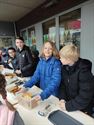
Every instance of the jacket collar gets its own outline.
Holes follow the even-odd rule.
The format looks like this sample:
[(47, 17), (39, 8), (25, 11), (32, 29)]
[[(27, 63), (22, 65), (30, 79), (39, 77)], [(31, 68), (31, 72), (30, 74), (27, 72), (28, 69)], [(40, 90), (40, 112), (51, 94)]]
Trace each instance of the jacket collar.
[(48, 63), (53, 64), (55, 59), (56, 58), (52, 56), (47, 59), (47, 61), (44, 57), (42, 58), (41, 56), (40, 60), (42, 60), (46, 62), (50, 62)]
[(66, 70), (70, 72), (74, 72), (76, 68), (77, 67), (79, 62), (78, 61), (76, 62), (71, 66), (67, 65), (65, 66)]
[(25, 48), (25, 44), (21, 50), (18, 48), (17, 50), (18, 52), (22, 52)]

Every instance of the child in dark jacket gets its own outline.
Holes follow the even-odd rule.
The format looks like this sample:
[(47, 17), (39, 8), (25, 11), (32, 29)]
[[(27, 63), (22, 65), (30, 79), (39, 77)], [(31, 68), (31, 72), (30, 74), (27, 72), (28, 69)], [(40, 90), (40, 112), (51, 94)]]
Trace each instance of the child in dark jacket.
[(17, 37), (15, 41), (16, 46), (17, 48), (16, 53), (17, 61), (17, 65), (15, 70), (15, 74), (16, 72), (17, 76), (22, 77), (28, 77), (28, 78), (32, 76), (34, 72), (35, 68), (34, 67), (36, 66), (34, 61), (33, 60), (30, 48), (29, 47), (25, 45), (24, 40), (22, 37)]
[(70, 111), (81, 110), (88, 113), (89, 114), (93, 113), (92, 112), (93, 95), (94, 93), (94, 78), (91, 72), (92, 63), (88, 60), (79, 58), (79, 52), (77, 47), (71, 43), (72, 44), (68, 44), (61, 49), (60, 52), (60, 59), (63, 65), (62, 70), (62, 82), (60, 87), (59, 96), (60, 100), (61, 98), (59, 105), (60, 103), (60, 107), (64, 110)]
[(39, 83), (39, 87), (43, 90), (40, 94), (35, 97), (35, 100), (38, 101), (42, 99), (42, 100), (47, 99), (50, 95), (54, 95), (56, 96), (58, 92), (59, 87), (61, 80), (61, 64), (59, 60), (59, 54), (56, 48), (54, 43), (49, 41), (47, 41), (46, 43), (45, 41), (43, 48), (42, 47), (42, 52), (39, 63), (38, 64), (36, 70), (34, 74), (29, 81), (27, 81), (24, 85), (25, 88), (30, 87), (31, 87), (37, 83), (38, 81)]
[(8, 56), (6, 62), (4, 63), (3, 64), (5, 68), (12, 69), (15, 71), (17, 64), (16, 52), (15, 48), (11, 47), (9, 47), (7, 51), (8, 51)]

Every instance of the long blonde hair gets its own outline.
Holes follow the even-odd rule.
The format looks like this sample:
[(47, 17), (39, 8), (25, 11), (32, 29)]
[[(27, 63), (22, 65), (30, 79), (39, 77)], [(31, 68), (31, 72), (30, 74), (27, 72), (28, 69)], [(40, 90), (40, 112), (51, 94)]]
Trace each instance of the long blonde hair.
[(40, 57), (45, 57), (44, 52), (44, 47), (46, 43), (49, 43), (52, 47), (52, 56), (53, 56), (58, 59), (60, 58), (59, 53), (59, 52), (56, 47), (55, 43), (54, 43), (51, 41), (46, 41), (43, 46), (42, 49)]
[(69, 43), (67, 44), (61, 49), (59, 53), (61, 58), (69, 59), (73, 61), (74, 62), (76, 62), (78, 60), (79, 56), (79, 50), (77, 46), (76, 47), (73, 43)]

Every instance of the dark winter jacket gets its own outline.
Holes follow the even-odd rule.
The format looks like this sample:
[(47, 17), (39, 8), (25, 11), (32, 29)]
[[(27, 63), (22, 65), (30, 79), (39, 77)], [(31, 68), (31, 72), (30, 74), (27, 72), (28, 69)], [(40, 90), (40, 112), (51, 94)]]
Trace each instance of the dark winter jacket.
[[(7, 68), (11, 69), (16, 70), (17, 64), (17, 60), (16, 56), (13, 58), (8, 56), (8, 57), (7, 61), (3, 63), (4, 67)], [(12, 67), (9, 65), (8, 60), (11, 60)]]
[(31, 87), (39, 81), (40, 83), (39, 85), (40, 87), (43, 91), (40, 95), (42, 99), (46, 99), (47, 98), (51, 95), (57, 95), (57, 94), (61, 80), (61, 65), (60, 61), (55, 58), (56, 57), (52, 57), (47, 60), (43, 58), (41, 58), (39, 62), (35, 72), (31, 79), (29, 81), (28, 80), (24, 86), (25, 87)]
[(17, 69), (21, 70), (22, 74), (20, 75), (23, 77), (28, 77), (33, 75), (34, 71), (33, 66), (34, 68), (33, 60), (32, 59), (32, 55), (30, 50), (29, 47), (28, 48), (25, 44), (23, 48), (20, 52), (19, 48), (17, 51), (17, 60), (18, 66), (17, 64), (16, 71)]
[(90, 115), (92, 107), (92, 103), (94, 91), (94, 78), (91, 72), (91, 67), (92, 65), (90, 61), (85, 59), (81, 59), (81, 58), (72, 66), (63, 66), (62, 71), (62, 82), (60, 87), (60, 91), (59, 95), (60, 99), (64, 98), (66, 101), (66, 105), (65, 103), (66, 108), (68, 111), (83, 110), (84, 112), (88, 112)]
[(14, 121), (13, 125), (25, 125), (21, 117), (17, 111), (15, 113)]
[(11, 63), (13, 67), (14, 71), (16, 68), (17, 64), (17, 60), (16, 55), (14, 58), (10, 57), (8, 58), (11, 59)]

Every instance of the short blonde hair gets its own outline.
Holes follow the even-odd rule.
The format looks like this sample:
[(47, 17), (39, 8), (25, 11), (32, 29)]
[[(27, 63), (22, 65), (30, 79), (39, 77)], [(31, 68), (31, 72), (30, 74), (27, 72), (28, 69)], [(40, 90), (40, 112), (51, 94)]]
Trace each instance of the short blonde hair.
[(61, 58), (69, 59), (74, 62), (76, 62), (78, 59), (80, 54), (79, 53), (79, 49), (72, 43), (68, 43), (70, 44), (67, 44), (61, 49), (59, 53)]
[(55, 43), (54, 43), (51, 41), (46, 41), (43, 46), (42, 49), (40, 57), (45, 57), (44, 52), (44, 47), (46, 43), (49, 43), (52, 47), (52, 56), (53, 56), (58, 59), (60, 58), (59, 53), (59, 52), (56, 47)]

